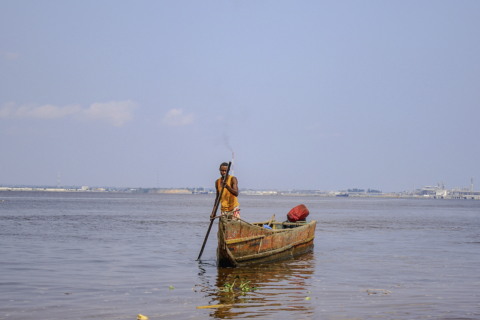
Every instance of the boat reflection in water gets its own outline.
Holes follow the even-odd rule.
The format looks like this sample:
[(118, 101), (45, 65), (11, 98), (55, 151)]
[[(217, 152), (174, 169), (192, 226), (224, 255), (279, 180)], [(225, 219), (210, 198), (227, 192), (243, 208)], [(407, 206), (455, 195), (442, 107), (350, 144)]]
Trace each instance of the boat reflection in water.
[[(312, 278), (315, 268), (314, 252), (310, 252), (287, 259), (265, 264), (260, 264), (247, 267), (227, 268), (218, 268), (215, 281), (209, 281), (203, 270), (199, 273), (202, 283), (202, 290), (211, 300), (210, 305), (227, 305), (223, 307), (211, 309), (210, 315), (215, 318), (262, 317), (275, 315), (281, 317), (282, 313), (291, 317), (292, 312), (306, 317), (313, 316), (315, 307), (315, 297), (310, 300), (305, 299), (313, 289)], [(242, 279), (246, 277), (251, 288), (256, 287), (260, 289), (254, 292), (247, 292), (243, 296), (241, 291), (237, 289), (232, 292), (222, 292), (217, 289), (223, 287), (225, 283), (232, 283), (237, 275), (241, 278), (235, 281), (235, 287), (238, 288)]]

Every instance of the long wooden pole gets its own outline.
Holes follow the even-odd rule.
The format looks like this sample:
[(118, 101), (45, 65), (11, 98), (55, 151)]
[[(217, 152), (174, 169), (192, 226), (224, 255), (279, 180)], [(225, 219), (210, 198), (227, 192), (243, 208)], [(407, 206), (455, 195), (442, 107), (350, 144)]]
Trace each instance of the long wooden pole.
[(274, 213), (273, 215), (269, 221), (268, 224), (268, 226), (271, 226), (273, 219), (274, 221), (275, 215)]
[(200, 260), (204, 250), (208, 237), (218, 210), (218, 207), (224, 191), (225, 187), (223, 184), (226, 180), (228, 176), (230, 170), (231, 164), (231, 162), (229, 162), (227, 171), (225, 175), (222, 180), (222, 188), (217, 199), (216, 200), (210, 218), (210, 224), (205, 237), (201, 250), (197, 259), (198, 260)]

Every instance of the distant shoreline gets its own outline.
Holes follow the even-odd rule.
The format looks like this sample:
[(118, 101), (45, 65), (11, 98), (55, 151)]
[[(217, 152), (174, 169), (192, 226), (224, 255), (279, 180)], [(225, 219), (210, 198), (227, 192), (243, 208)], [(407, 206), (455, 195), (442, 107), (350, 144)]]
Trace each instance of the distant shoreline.
[[(452, 199), (473, 200), (480, 200), (477, 196), (469, 198), (464, 197), (462, 198), (451, 196), (440, 198), (428, 195), (409, 195), (392, 193), (378, 194), (363, 194), (345, 195), (338, 192), (332, 192), (320, 194), (304, 193), (289, 193), (266, 191), (244, 192), (240, 191), (240, 194), (244, 196), (264, 196), (311, 197), (327, 197), (350, 198), (377, 198), (400, 199), (427, 199), (448, 200)], [(152, 194), (188, 195), (209, 194), (214, 194), (214, 192), (195, 192), (185, 189), (126, 189), (120, 190), (100, 188), (84, 189), (43, 188), (24, 188), (0, 187), (0, 192), (47, 192), (70, 193), (119, 193)]]

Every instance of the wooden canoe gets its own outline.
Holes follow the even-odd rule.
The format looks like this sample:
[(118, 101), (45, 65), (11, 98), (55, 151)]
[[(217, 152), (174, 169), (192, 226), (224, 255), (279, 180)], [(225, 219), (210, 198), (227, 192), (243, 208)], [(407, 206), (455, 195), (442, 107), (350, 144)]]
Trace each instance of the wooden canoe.
[(249, 223), (242, 220), (228, 219), (222, 216), (219, 220), (217, 259), (218, 266), (223, 267), (238, 267), (252, 264), (269, 262), (294, 256), (295, 255), (307, 252), (313, 249), (313, 243), (315, 235), (316, 221), (307, 222), (291, 223), (273, 222), (274, 229), (268, 229), (263, 227), (268, 221), (263, 222)]

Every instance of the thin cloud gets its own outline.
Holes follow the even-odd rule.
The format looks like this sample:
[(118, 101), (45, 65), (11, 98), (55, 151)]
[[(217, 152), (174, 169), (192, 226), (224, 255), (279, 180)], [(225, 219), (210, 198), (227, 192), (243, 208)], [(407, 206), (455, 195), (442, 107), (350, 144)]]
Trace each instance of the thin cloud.
[(137, 108), (137, 104), (129, 100), (127, 101), (112, 101), (105, 103), (93, 103), (90, 107), (85, 109), (78, 105), (70, 105), (62, 107), (51, 105), (36, 106), (35, 104), (30, 104), (17, 106), (12, 102), (5, 103), (0, 110), (0, 118), (25, 118), (48, 119), (58, 119), (70, 116), (76, 119), (88, 121), (89, 120), (103, 120), (108, 122), (117, 127), (123, 126), (127, 122), (133, 120), (133, 111)]
[(79, 113), (81, 110), (80, 106), (71, 106), (59, 107), (52, 105), (45, 105), (37, 107), (33, 105), (25, 105), (17, 108), (15, 112), (16, 116), (22, 118), (28, 117), (32, 118), (49, 119), (56, 119), (60, 118), (74, 114)]
[(342, 134), (338, 133), (322, 133), (324, 134), (319, 134), (317, 137), (320, 139), (342, 139), (344, 136)]
[(316, 122), (318, 123), (315, 123), (311, 125), (307, 126), (307, 130), (315, 130), (321, 127), (320, 123)]
[(115, 126), (122, 126), (126, 122), (133, 121), (133, 111), (137, 108), (137, 104), (129, 100), (127, 101), (112, 101), (105, 103), (94, 103), (87, 109), (83, 111), (83, 115), (88, 119), (99, 120), (105, 120), (111, 123)]
[(191, 124), (194, 122), (194, 114), (184, 114), (182, 109), (172, 109), (165, 115), (162, 121), (163, 124), (169, 126), (173, 127), (178, 126), (183, 126)]
[(18, 59), (20, 57), (20, 53), (9, 52), (5, 51), (0, 51), (0, 56), (2, 59), (12, 61)]

